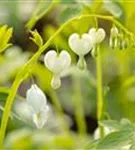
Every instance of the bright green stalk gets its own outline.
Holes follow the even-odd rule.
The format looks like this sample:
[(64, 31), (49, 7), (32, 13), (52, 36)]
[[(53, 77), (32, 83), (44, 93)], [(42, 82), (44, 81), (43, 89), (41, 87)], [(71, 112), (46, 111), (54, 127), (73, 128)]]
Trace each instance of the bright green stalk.
[[(42, 52), (46, 50), (46, 49), (56, 37), (62, 30), (72, 22), (83, 18), (89, 18), (94, 17), (103, 19), (108, 20), (113, 22), (118, 26), (127, 34), (130, 36), (133, 36), (127, 29), (118, 22), (111, 16), (94, 15), (94, 14), (92, 15), (84, 15), (78, 16), (74, 18), (71, 19), (62, 25), (54, 34), (43, 46), (39, 48), (39, 49), (33, 56), (23, 67), (20, 71), (15, 79), (10, 91), (8, 98), (7, 98), (4, 110), (2, 117), (0, 133), (0, 149), (2, 149), (4, 143), (3, 143), (5, 135), (5, 133), (8, 121), (10, 114), (11, 109), (13, 102), (14, 99), (18, 88), (20, 84), (24, 79), (23, 76), (28, 76), (28, 72), (30, 72), (34, 65), (32, 64), (35, 64), (42, 53)], [(101, 107), (102, 103), (98, 106)]]
[(58, 116), (60, 121), (61, 121), (61, 127), (63, 131), (67, 134), (68, 134), (69, 128), (64, 117), (63, 109), (61, 105), (60, 101), (57, 94), (54, 90), (50, 90), (50, 92), (49, 92), (53, 105), (54, 103), (54, 108), (58, 111), (58, 115), (60, 116)]
[(87, 128), (86, 130), (86, 124), (84, 116), (83, 103), (83, 99), (81, 93), (81, 88), (80, 81), (77, 81), (80, 79), (76, 79), (74, 76), (73, 79), (73, 102), (74, 106), (75, 114), (76, 121), (79, 134), (81, 135), (85, 135), (86, 133)]
[[(103, 95), (102, 79), (102, 62), (101, 53), (99, 45), (97, 47), (97, 52), (96, 63), (97, 77), (97, 114), (98, 122), (102, 120), (103, 118), (103, 113), (104, 109), (103, 111), (104, 106)], [(104, 129), (102, 125), (101, 127), (99, 124), (100, 132), (100, 137), (103, 137), (104, 133)]]

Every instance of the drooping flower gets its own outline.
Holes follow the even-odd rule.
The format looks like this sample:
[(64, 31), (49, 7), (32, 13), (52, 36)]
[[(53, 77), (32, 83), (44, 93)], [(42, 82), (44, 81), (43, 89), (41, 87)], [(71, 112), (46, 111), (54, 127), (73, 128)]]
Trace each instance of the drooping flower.
[(33, 118), (33, 122), (36, 124), (37, 128), (42, 128), (46, 122), (48, 117), (48, 115), (49, 107), (47, 103), (47, 99), (45, 95), (41, 89), (35, 84), (32, 84), (31, 88), (27, 90), (26, 96), (27, 102), (28, 104), (31, 109), (32, 116)]
[(115, 48), (117, 48), (119, 45), (119, 37), (118, 39), (119, 32), (117, 27), (112, 27), (110, 31), (110, 35), (109, 44), (112, 49)]
[(93, 45), (100, 44), (105, 38), (106, 34), (104, 29), (102, 28), (100, 28), (96, 30), (96, 28), (91, 28), (89, 31), (89, 35), (92, 37)]
[(86, 67), (86, 63), (84, 59), (84, 56), (89, 53), (93, 46), (92, 44), (92, 42), (93, 44), (92, 39), (89, 35), (90, 34), (86, 34), (86, 33), (81, 36), (79, 34), (75, 33), (73, 33), (69, 38), (68, 42), (70, 47), (74, 53), (76, 53), (79, 57), (78, 65), (80, 69), (84, 69)]
[(45, 55), (44, 60), (45, 66), (53, 73), (53, 77), (51, 82), (51, 86), (55, 89), (59, 88), (61, 84), (60, 75), (60, 74), (70, 66), (71, 62), (71, 58), (68, 52), (64, 50), (61, 51), (60, 54), (57, 54), (55, 50), (51, 50)]
[(75, 53), (80, 56), (84, 56), (85, 55), (91, 50), (92, 46), (92, 38), (87, 34), (83, 34), (81, 37), (79, 34), (75, 33), (73, 34), (69, 37), (69, 45), (74, 53)]
[(106, 34), (104, 29), (102, 28), (97, 28), (99, 29), (93, 28), (91, 28), (88, 33), (90, 33), (88, 34), (92, 37), (93, 47), (91, 53), (92, 56), (95, 57), (97, 56), (97, 47), (98, 49), (97, 45), (101, 43), (105, 38)]

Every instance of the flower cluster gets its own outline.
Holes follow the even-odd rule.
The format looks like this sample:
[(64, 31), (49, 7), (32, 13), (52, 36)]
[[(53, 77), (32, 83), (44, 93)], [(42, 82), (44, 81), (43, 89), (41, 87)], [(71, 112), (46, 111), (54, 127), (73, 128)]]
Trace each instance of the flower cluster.
[[(68, 43), (72, 51), (79, 57), (78, 62), (77, 64), (80, 69), (85, 69), (86, 67), (85, 55), (91, 52), (91, 54), (95, 56), (98, 46), (105, 38), (106, 34), (104, 29), (100, 28), (96, 29), (97, 28), (91, 28), (88, 32), (81, 35), (77, 34), (79, 33), (74, 33), (69, 36)], [(71, 58), (69, 53), (65, 50), (63, 50), (58, 53), (54, 50), (49, 50), (46, 54), (44, 58), (44, 63), (47, 68), (52, 72), (53, 76), (52, 75), (51, 85), (53, 89), (58, 89), (61, 85), (61, 75), (64, 71), (70, 67), (71, 63)], [(27, 92), (27, 102), (30, 107), (31, 107), (31, 111), (33, 116), (33, 120), (37, 127), (38, 128), (42, 128), (47, 120), (49, 108), (48, 106), (46, 97), (39, 87), (37, 85), (33, 84), (29, 90)], [(121, 32), (117, 28), (113, 26), (110, 31), (110, 39), (109, 43), (111, 48), (113, 49), (118, 48), (125, 49), (127, 45), (127, 40)], [(42, 45), (42, 40), (37, 40), (41, 42), (36, 42), (38, 46)], [(33, 33), (35, 37), (37, 33)], [(41, 39), (39, 36), (37, 38)]]
[[(80, 69), (85, 69), (86, 67), (86, 63), (84, 57), (87, 54), (92, 50), (93, 51), (95, 50), (97, 45), (101, 43), (104, 39), (106, 34), (105, 33), (104, 29), (100, 28), (96, 30), (95, 28), (91, 28), (88, 33), (85, 33), (81, 35), (77, 34), (79, 33), (74, 33), (69, 37), (68, 42), (71, 49), (75, 54), (79, 56), (78, 64), (77, 64)], [(62, 72), (70, 66), (71, 62), (71, 58), (68, 52), (64, 50), (62, 50), (58, 55), (55, 50), (51, 50), (45, 55), (44, 60), (45, 65), (53, 74), (53, 75), (51, 83), (52, 88), (56, 89), (60, 87), (61, 83), (60, 76)]]
[(112, 49), (126, 49), (128, 45), (128, 38), (126, 36), (125, 37), (123, 33), (119, 31), (117, 27), (113, 26), (110, 31), (110, 39), (109, 44)]

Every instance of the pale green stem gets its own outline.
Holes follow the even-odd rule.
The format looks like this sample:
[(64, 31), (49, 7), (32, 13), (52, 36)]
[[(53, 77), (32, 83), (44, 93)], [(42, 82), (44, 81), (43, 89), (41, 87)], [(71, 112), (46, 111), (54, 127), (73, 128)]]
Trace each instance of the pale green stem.
[(75, 117), (77, 125), (78, 131), (80, 135), (85, 135), (86, 133), (86, 129), (87, 131), (86, 127), (86, 123), (84, 115), (83, 104), (83, 99), (81, 93), (81, 87), (79, 79), (76, 79), (74, 76), (73, 79), (73, 101), (75, 113)]
[[(98, 122), (102, 120), (103, 118), (103, 113), (104, 109), (103, 111), (104, 106), (103, 95), (102, 79), (102, 62), (101, 53), (99, 45), (97, 47), (97, 52), (96, 63), (97, 77), (97, 114)], [(104, 135), (104, 130), (103, 126), (99, 125), (100, 131), (100, 137), (102, 138)]]
[[(36, 63), (36, 62), (42, 53), (51, 43), (62, 30), (72, 22), (76, 20), (78, 20), (84, 18), (88, 18), (95, 17), (107, 20), (114, 22), (115, 22), (116, 25), (122, 28), (123, 31), (127, 34), (131, 36), (133, 36), (125, 27), (118, 22), (111, 16), (105, 16), (93, 14), (94, 15), (84, 15), (78, 16), (74, 18), (71, 19), (62, 25), (54, 34), (43, 46), (39, 48), (39, 49), (33, 56), (23, 67), (20, 71), (15, 80), (11, 88), (8, 98), (7, 98), (4, 110), (2, 117), (0, 133), (0, 147), (2, 150), (3, 146), (3, 141), (5, 136), (6, 126), (7, 128), (8, 118), (9, 118), (12, 105), (14, 99), (18, 88), (20, 84), (23, 80), (22, 77), (25, 76), (28, 71), (30, 72), (30, 69), (32, 69), (34, 65), (32, 64)], [(20, 78), (20, 74), (21, 76)]]
[(54, 107), (57, 111), (59, 116), (58, 116), (61, 123), (61, 127), (63, 131), (67, 134), (69, 133), (69, 128), (67, 124), (68, 122), (67, 123), (65, 119), (64, 116), (65, 118), (64, 114), (63, 109), (61, 105), (60, 101), (57, 94), (54, 90), (50, 90), (49, 94), (53, 104), (54, 104)]
[(19, 78), (19, 75), (15, 80), (11, 88), (11, 90), (6, 102), (5, 108), (4, 109), (1, 123), (0, 138), (0, 149), (4, 148), (3, 147), (3, 142), (4, 138), (7, 125), (8, 119), (10, 117), (10, 113), (14, 97), (15, 97), (17, 89), (18, 89), (20, 82), (21, 84), (22, 78)]
[[(43, 1), (41, 0), (40, 0), (36, 10), (34, 12), (30, 20), (27, 22), (26, 26), (29, 30), (33, 28), (33, 27), (36, 23), (38, 20), (39, 20), (53, 9), (56, 5), (57, 4), (59, 3), (54, 0), (51, 2), (50, 6), (47, 7), (49, 8), (46, 8), (41, 12), (38, 14), (40, 7), (40, 5), (44, 5)], [(31, 21), (33, 20), (33, 22), (31, 25)]]

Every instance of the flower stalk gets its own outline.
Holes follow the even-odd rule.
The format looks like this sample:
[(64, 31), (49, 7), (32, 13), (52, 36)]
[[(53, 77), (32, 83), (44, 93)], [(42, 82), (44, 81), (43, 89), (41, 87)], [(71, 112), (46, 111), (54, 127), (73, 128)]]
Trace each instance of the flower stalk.
[[(97, 48), (97, 52), (96, 63), (97, 77), (97, 114), (98, 122), (102, 120), (103, 118), (103, 107), (104, 109), (103, 95), (102, 80), (102, 59), (101, 54), (100, 47), (98, 44)], [(100, 137), (102, 138), (104, 135), (104, 130), (103, 126), (99, 125), (100, 131)]]

